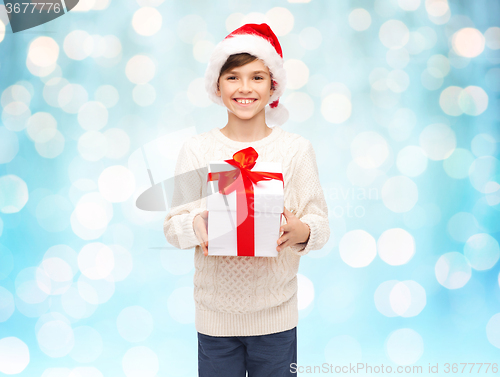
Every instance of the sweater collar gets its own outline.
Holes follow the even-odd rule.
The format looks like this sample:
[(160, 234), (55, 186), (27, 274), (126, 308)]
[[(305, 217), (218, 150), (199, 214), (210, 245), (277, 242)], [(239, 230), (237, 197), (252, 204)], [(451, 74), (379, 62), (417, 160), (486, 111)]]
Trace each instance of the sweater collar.
[(249, 146), (256, 147), (261, 147), (270, 143), (277, 139), (283, 131), (279, 126), (274, 126), (276, 127), (272, 127), (272, 132), (267, 136), (262, 139), (256, 141), (246, 142), (242, 142), (233, 140), (224, 135), (219, 128), (215, 128), (210, 131), (213, 136), (219, 141), (230, 147), (238, 149), (242, 149)]

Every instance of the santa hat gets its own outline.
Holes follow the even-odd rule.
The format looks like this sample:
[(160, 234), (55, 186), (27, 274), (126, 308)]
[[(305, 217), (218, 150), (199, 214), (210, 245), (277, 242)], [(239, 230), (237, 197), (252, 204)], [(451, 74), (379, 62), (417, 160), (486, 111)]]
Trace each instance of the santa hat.
[(221, 97), (217, 96), (217, 84), (221, 68), (231, 54), (248, 53), (262, 60), (269, 69), (273, 77), (274, 91), (265, 109), (266, 124), (270, 125), (279, 126), (286, 122), (288, 118), (288, 110), (281, 104), (279, 104), (279, 99), (284, 92), (286, 84), (286, 74), (283, 64), (283, 56), (280, 44), (275, 34), (266, 23), (260, 24), (246, 24), (235, 30), (216, 46), (210, 58), (205, 75), (205, 87), (211, 100), (219, 105), (224, 106), (224, 104)]

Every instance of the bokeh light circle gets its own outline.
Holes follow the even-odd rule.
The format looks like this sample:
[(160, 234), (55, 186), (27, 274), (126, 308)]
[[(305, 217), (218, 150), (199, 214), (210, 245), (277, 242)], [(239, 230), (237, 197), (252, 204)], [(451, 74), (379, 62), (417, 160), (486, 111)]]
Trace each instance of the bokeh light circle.
[(463, 287), (468, 282), (471, 277), (471, 267), (467, 259), (463, 254), (456, 252), (449, 252), (442, 255), (435, 264), (435, 273), (437, 281), (446, 288), (451, 289), (457, 289)]
[(10, 174), (8, 175), (0, 176), (0, 212), (7, 214), (16, 213), (22, 210), (28, 201), (29, 194), (27, 185), (23, 179), (15, 175)]
[(54, 358), (59, 358), (68, 355), (74, 346), (74, 335), (73, 330), (70, 325), (60, 320), (54, 320), (45, 323), (41, 326), (36, 335), (39, 347), (47, 356)]
[(188, 273), (194, 268), (193, 257), (193, 253), (177, 253), (169, 251), (163, 251), (160, 256), (162, 265), (164, 269), (173, 275), (183, 275)]
[(157, 354), (149, 348), (145, 346), (138, 346), (129, 349), (124, 355), (122, 361), (122, 367), (124, 372), (127, 377), (155, 377), (159, 370), (159, 362)]
[(26, 130), (29, 137), (34, 141), (40, 143), (48, 142), (50, 140), (56, 135), (57, 127), (57, 122), (53, 115), (49, 113), (45, 112), (37, 112), (30, 117), (27, 123), (27, 128)]
[(312, 98), (306, 93), (298, 92), (294, 92), (287, 96), (286, 101), (286, 105), (288, 109), (289, 113), (289, 120), (296, 122), (304, 122), (311, 118), (314, 114), (314, 102)]
[(71, 266), (62, 259), (55, 257), (44, 259), (36, 271), (36, 280), (39, 288), (46, 293), (52, 295), (61, 295), (69, 289), (73, 281), (74, 274)]
[(427, 66), (430, 74), (437, 78), (444, 78), (449, 74), (450, 70), (450, 63), (447, 57), (443, 55), (438, 54), (430, 57), (427, 62)]
[(293, 29), (295, 20), (294, 15), (288, 8), (284, 7), (273, 7), (267, 11), (265, 15), (267, 22), (277, 36), (284, 36), (290, 33)]
[(97, 131), (104, 127), (107, 123), (108, 119), (108, 112), (106, 107), (102, 103), (95, 101), (91, 101), (86, 103), (81, 106), (78, 112), (78, 121), (81, 127), (86, 130), (92, 130)]
[(398, 0), (397, 2), (401, 9), (405, 10), (406, 11), (415, 11), (420, 7), (421, 1), (422, 0)]
[(58, 106), (64, 111), (71, 114), (77, 114), (81, 106), (85, 104), (88, 100), (88, 94), (86, 90), (82, 85), (76, 84), (66, 84), (59, 92), (57, 98)]
[(0, 103), (3, 108), (12, 102), (22, 102), (29, 106), (32, 98), (32, 89), (28, 90), (27, 86), (19, 84), (15, 84), (6, 88), (3, 92), (0, 98)]
[(458, 55), (469, 58), (473, 58), (479, 55), (483, 52), (485, 45), (485, 38), (482, 33), (478, 30), (474, 28), (466, 27), (461, 29), (454, 34), (452, 38), (452, 42), (453, 48)]
[(500, 348), (500, 313), (497, 313), (490, 318), (486, 326), (486, 332), (487, 338), (490, 343), (497, 348)]
[(114, 255), (112, 250), (106, 245), (99, 242), (89, 243), (83, 247), (78, 255), (78, 264), (82, 274), (91, 279), (103, 279), (110, 275), (114, 267)]
[(73, 208), (72, 204), (70, 202), (65, 196), (59, 195), (49, 195), (41, 198), (36, 207), (35, 213), (38, 224), (44, 229), (49, 232), (60, 232), (66, 229), (69, 225), (69, 217)]
[(500, 161), (494, 157), (490, 156), (483, 156), (476, 159), (471, 163), (468, 174), (469, 174), (469, 179), (473, 187), (478, 191), (482, 193), (489, 193), (489, 187), (491, 186), (491, 182), (496, 182), (500, 173)]
[(111, 274), (102, 279), (93, 279), (89, 278), (83, 274), (81, 274), (78, 279), (77, 283), (77, 287), (79, 295), (87, 302), (93, 305), (97, 305), (105, 303), (114, 295), (115, 291), (115, 284), (113, 278)]
[(28, 346), (20, 339), (16, 337), (6, 337), (1, 339), (0, 340), (0, 372), (10, 375), (22, 373), (30, 362), (30, 354)]
[(350, 99), (345, 95), (336, 93), (332, 93), (327, 96), (322, 100), (321, 107), (321, 112), (324, 118), (330, 123), (339, 124), (344, 122), (350, 118), (352, 110), (352, 105)]
[(484, 36), (486, 40), (486, 45), (491, 49), (495, 50), (500, 49), (500, 27), (495, 26), (487, 29), (484, 35)]
[(405, 46), (408, 42), (410, 37), (410, 33), (408, 28), (405, 23), (399, 20), (388, 20), (381, 26), (379, 32), (379, 36), (380, 40), (384, 46), (390, 49), (399, 49)]
[(401, 93), (407, 90), (410, 84), (410, 78), (408, 74), (404, 71), (399, 69), (397, 69), (390, 72), (387, 76), (387, 87), (391, 90), (396, 93)]
[(162, 24), (162, 16), (160, 12), (156, 9), (151, 7), (142, 7), (134, 13), (132, 20), (132, 25), (135, 31), (139, 34), (143, 36), (151, 36), (157, 33), (161, 30)]
[[(50, 159), (55, 158), (60, 155), (64, 151), (65, 143), (65, 139), (63, 135), (59, 130), (55, 130), (53, 137), (47, 141), (41, 142), (35, 141), (35, 148), (39, 155), (42, 157)], [(40, 133), (43, 135), (47, 132), (45, 130)]]
[(156, 67), (154, 62), (148, 56), (142, 55), (135, 55), (127, 62), (125, 72), (127, 77), (132, 83), (137, 84), (144, 84), (152, 80), (155, 75), (156, 71)]
[(418, 361), (421, 357), (424, 351), (424, 344), (421, 335), (414, 330), (409, 328), (404, 328), (391, 332), (386, 342), (386, 352), (391, 361), (399, 365), (411, 365)]
[(491, 269), (497, 262), (500, 257), (500, 249), (498, 241), (490, 235), (486, 233), (473, 234), (465, 243), (464, 248), (464, 254), (473, 269), (478, 270), (484, 270)]
[(463, 110), (459, 104), (459, 100), (462, 93), (462, 88), (455, 86), (449, 86), (441, 92), (439, 103), (441, 108), (447, 115), (454, 116), (458, 116), (462, 114)]
[(98, 230), (106, 228), (113, 215), (113, 209), (111, 203), (102, 197), (101, 193), (89, 193), (80, 198), (75, 208), (74, 212), (80, 224), (87, 228), (87, 229)]
[(4, 20), (0, 20), (0, 43), (4, 40), (5, 36), (5, 25), (3, 21)]
[(14, 159), (17, 154), (19, 150), (19, 141), (16, 133), (9, 130), (2, 126), (0, 126), (0, 164), (5, 164), (10, 162)]
[(182, 287), (174, 290), (169, 297), (167, 302), (168, 306), (168, 311), (173, 320), (182, 324), (188, 324), (194, 322), (195, 312), (194, 300), (186, 300), (186, 297), (193, 297), (193, 287)]
[(114, 258), (114, 267), (111, 273), (112, 280), (116, 282), (125, 280), (131, 272), (133, 268), (133, 259), (131, 254), (125, 247), (115, 244), (109, 245), (109, 246), (113, 252)]
[(399, 151), (397, 156), (396, 163), (399, 171), (407, 176), (411, 177), (415, 177), (420, 175), (426, 171), (428, 162), (427, 156), (420, 146), (416, 146), (408, 145)]
[(351, 144), (351, 154), (355, 162), (362, 168), (367, 169), (375, 168), (381, 166), (386, 160), (389, 154), (389, 149), (386, 140), (379, 134), (373, 131), (365, 131), (367, 132), (362, 132), (356, 135)]
[(299, 89), (308, 83), (309, 75), (309, 69), (307, 65), (301, 60), (297, 59), (289, 59), (285, 61), (283, 66), (286, 71), (287, 75), (287, 82), (286, 87), (290, 89), (295, 90)]
[(85, 160), (94, 162), (99, 160), (106, 156), (108, 152), (108, 140), (101, 132), (97, 131), (86, 131), (78, 140), (77, 148), (79, 153)]
[(51, 66), (55, 64), (58, 58), (59, 54), (59, 47), (56, 41), (51, 38), (46, 36), (42, 36), (37, 38), (32, 41), (29, 47), (28, 52), (28, 59), (34, 64), (39, 67), (47, 67)]
[(302, 47), (308, 50), (314, 50), (318, 49), (321, 45), (323, 37), (320, 30), (314, 27), (310, 26), (305, 28), (300, 32), (299, 39), (300, 43)]
[(466, 149), (460, 148), (456, 148), (453, 152), (448, 158), (443, 161), (443, 167), (446, 174), (452, 178), (457, 179), (463, 179), (469, 177), (469, 170), (471, 166), (474, 161), (474, 157), (470, 151)]
[(156, 96), (156, 90), (151, 84), (147, 83), (146, 84), (136, 85), (133, 90), (132, 95), (134, 102), (140, 106), (146, 107), (154, 103)]
[(414, 181), (408, 177), (404, 176), (397, 176), (387, 179), (382, 188), (381, 194), (384, 205), (393, 212), (400, 213), (410, 211), (415, 205), (418, 199), (418, 188)]
[(352, 10), (348, 18), (349, 25), (356, 31), (362, 31), (366, 30), (370, 27), (371, 23), (371, 18), (370, 14), (366, 9), (362, 8), (357, 8)]
[(103, 134), (106, 139), (107, 143), (106, 142), (107, 148), (105, 157), (112, 159), (120, 159), (129, 152), (131, 142), (128, 134), (123, 130), (119, 128), (108, 128)]
[(352, 230), (343, 235), (339, 243), (339, 251), (341, 259), (348, 265), (351, 267), (357, 268), (364, 267), (370, 264), (377, 255), (376, 246), (376, 242), (372, 235), (363, 230)]
[(88, 32), (84, 30), (73, 30), (64, 38), (63, 48), (66, 54), (70, 59), (77, 60), (82, 60), (90, 56), (92, 53), (94, 45), (93, 44), (93, 40)]
[(426, 305), (426, 293), (424, 288), (416, 282), (411, 280), (402, 281), (394, 280), (390, 280), (382, 283), (378, 286), (374, 294), (375, 306), (380, 313), (387, 317), (394, 317), (398, 316), (407, 317), (413, 317), (419, 314)]
[[(102, 354), (103, 348), (103, 342), (100, 333), (92, 327), (88, 326), (80, 326), (73, 329), (74, 341), (74, 345), (69, 354), (70, 357), (77, 362), (82, 363), (91, 363), (98, 359), (98, 357)], [(82, 374), (82, 376), (86, 376), (89, 374)], [(77, 374), (73, 370), (73, 374)]]
[(402, 265), (408, 263), (415, 253), (415, 241), (412, 235), (405, 230), (400, 228), (393, 228), (385, 231), (381, 234), (377, 242), (378, 253), (381, 259), (388, 264), (394, 266)]
[(85, 300), (81, 295), (79, 291), (78, 287), (75, 282), (61, 297), (61, 302), (64, 312), (73, 318), (78, 319), (88, 318), (94, 313), (97, 308), (97, 304), (92, 304)]
[(298, 273), (297, 276), (297, 281), (298, 289), (297, 293), (298, 307), (299, 310), (304, 310), (313, 302), (314, 298), (314, 285), (311, 280), (302, 274)]
[(20, 131), (26, 128), (27, 122), (31, 115), (31, 111), (29, 107), (25, 102), (15, 101), (11, 102), (5, 106), (2, 112), (1, 119), (4, 126), (8, 129), (12, 131)]
[(119, 202), (123, 202), (130, 198), (134, 192), (136, 187), (135, 182), (135, 178), (132, 172), (126, 167), (119, 165), (107, 167), (100, 175), (98, 181), (99, 190), (103, 197), (105, 199), (112, 203)]
[(404, 48), (400, 48), (402, 49), (391, 49), (387, 50), (386, 56), (386, 60), (389, 66), (390, 66), (395, 69), (402, 69), (407, 66), (410, 60), (410, 57), (408, 52), (409, 51)]
[(474, 215), (468, 212), (458, 212), (449, 219), (447, 226), (447, 230), (451, 237), (455, 240), (459, 242), (466, 242), (468, 239), (479, 231), (479, 224), (477, 220)]
[(94, 97), (96, 101), (102, 103), (106, 108), (110, 108), (115, 106), (118, 102), (120, 97), (118, 90), (114, 86), (110, 85), (101, 85), (96, 89)]
[(442, 160), (447, 158), (452, 154), (456, 147), (456, 138), (455, 133), (448, 125), (437, 123), (426, 126), (422, 131), (419, 137), (419, 142), (422, 149), (430, 160)]
[(488, 96), (486, 92), (481, 87), (473, 86), (468, 86), (461, 91), (458, 99), (458, 103), (461, 109), (465, 114), (473, 116), (477, 116), (483, 113), (487, 109), (488, 105)]
[(497, 142), (493, 136), (486, 133), (482, 133), (475, 136), (474, 137), (471, 142), (471, 150), (474, 155), (478, 157), (485, 156), (494, 156), (497, 148)]

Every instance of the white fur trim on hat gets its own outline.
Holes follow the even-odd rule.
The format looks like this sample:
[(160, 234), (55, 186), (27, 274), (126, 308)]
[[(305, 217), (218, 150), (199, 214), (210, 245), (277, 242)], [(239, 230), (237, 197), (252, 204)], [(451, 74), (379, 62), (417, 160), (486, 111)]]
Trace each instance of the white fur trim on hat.
[(279, 126), (283, 124), (287, 121), (289, 117), (289, 113), (285, 106), (279, 103), (277, 107), (273, 108), (266, 106), (265, 110), (265, 114), (266, 124), (269, 126)]

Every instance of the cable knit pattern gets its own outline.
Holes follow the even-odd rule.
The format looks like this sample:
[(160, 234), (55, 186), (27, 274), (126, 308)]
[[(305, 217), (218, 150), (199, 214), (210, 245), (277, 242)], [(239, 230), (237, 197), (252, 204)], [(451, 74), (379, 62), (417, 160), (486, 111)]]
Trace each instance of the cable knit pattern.
[[(300, 257), (312, 250), (320, 250), (326, 243), (330, 235), (327, 206), (319, 180), (316, 158), (311, 142), (299, 135), (285, 131), (279, 127), (273, 127), (271, 135), (254, 142), (240, 142), (229, 139), (218, 128), (192, 137), (185, 142), (181, 149), (175, 170), (176, 180), (170, 211), (164, 221), (164, 231), (167, 241), (177, 248), (184, 249), (195, 247), (194, 297), (196, 306), (196, 331), (213, 336), (248, 336), (269, 334), (288, 330), (298, 325), (297, 288), (297, 279)], [(209, 161), (231, 159), (234, 153), (251, 145), (259, 154), (258, 160), (282, 163), (284, 183), (284, 205), (311, 228), (308, 242), (284, 248), (274, 257), (204, 256), (193, 229), (193, 218), (206, 209), (206, 168)], [(287, 224), (283, 216), (282, 224)]]

